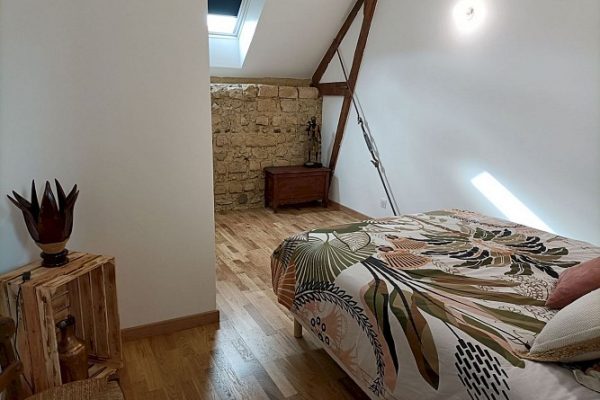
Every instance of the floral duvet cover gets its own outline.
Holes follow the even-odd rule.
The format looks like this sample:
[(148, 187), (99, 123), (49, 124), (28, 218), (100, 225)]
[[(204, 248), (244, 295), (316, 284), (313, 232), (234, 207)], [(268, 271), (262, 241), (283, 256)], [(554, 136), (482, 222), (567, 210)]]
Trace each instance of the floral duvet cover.
[(522, 358), (536, 335), (555, 312), (544, 307), (545, 300), (563, 270), (600, 255), (600, 248), (524, 226), (466, 211), (444, 210), (312, 230), (293, 236), (284, 241), (272, 255), (273, 287), (280, 303), (289, 308), (297, 319), (322, 342), (325, 349), (371, 398), (402, 399), (599, 399), (598, 394), (578, 384), (569, 368), (578, 367), (534, 362)]

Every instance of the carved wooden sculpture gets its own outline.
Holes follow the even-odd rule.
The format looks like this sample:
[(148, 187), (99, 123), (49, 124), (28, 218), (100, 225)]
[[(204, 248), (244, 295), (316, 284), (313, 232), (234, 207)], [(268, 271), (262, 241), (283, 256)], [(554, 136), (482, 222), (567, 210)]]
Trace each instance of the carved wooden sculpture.
[(43, 265), (47, 267), (55, 267), (64, 265), (68, 262), (66, 244), (72, 232), (74, 206), (79, 193), (76, 184), (67, 196), (57, 179), (55, 181), (57, 191), (58, 203), (53, 193), (49, 181), (46, 182), (41, 204), (38, 201), (35, 182), (32, 182), (31, 197), (31, 202), (13, 191), (14, 198), (8, 196), (11, 202), (22, 211), (28, 231), (35, 243), (42, 251)]
[(307, 160), (304, 164), (305, 167), (312, 168), (320, 168), (323, 166), (321, 162), (321, 135), (320, 128), (317, 122), (317, 118), (313, 116), (307, 124), (306, 132), (308, 137), (307, 140), (307, 150), (308, 156)]

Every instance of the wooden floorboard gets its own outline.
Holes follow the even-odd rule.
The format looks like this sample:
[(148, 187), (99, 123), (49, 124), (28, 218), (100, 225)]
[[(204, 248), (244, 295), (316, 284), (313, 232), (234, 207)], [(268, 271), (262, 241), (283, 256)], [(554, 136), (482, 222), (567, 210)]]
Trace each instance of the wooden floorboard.
[(315, 208), (283, 208), (277, 213), (263, 209), (216, 214), (217, 292), (217, 306), (221, 313), (221, 322), (172, 334), (137, 340), (124, 343), (125, 366), (121, 375), (121, 383), (127, 400), (268, 399), (368, 399), (365, 395), (309, 334), (302, 339), (294, 339), (292, 316), (276, 300), (271, 288), (270, 255), (283, 239), (295, 233), (319, 226), (331, 226), (356, 221), (356, 215), (344, 210)]

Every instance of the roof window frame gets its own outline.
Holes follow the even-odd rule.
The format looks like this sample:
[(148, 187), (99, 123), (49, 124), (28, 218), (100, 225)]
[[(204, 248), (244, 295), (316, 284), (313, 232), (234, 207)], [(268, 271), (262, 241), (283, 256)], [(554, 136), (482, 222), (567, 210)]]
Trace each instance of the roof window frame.
[[(215, 38), (232, 39), (239, 39), (240, 34), (245, 21), (247, 16), (250, 0), (242, 0), (240, 6), (236, 20), (236, 24), (234, 29), (232, 33), (212, 32), (209, 29), (209, 37)], [(208, 14), (211, 15), (220, 15), (218, 14)]]

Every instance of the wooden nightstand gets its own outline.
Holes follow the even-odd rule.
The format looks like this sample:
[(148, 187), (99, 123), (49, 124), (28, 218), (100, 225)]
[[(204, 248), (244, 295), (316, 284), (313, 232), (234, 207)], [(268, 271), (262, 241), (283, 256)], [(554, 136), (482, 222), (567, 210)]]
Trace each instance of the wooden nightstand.
[(265, 207), (271, 207), (276, 212), (279, 205), (291, 204), (295, 204), (317, 200), (321, 200), (323, 206), (327, 208), (328, 202), (328, 196), (331, 170), (328, 168), (307, 168), (303, 166), (293, 166), (289, 167), (269, 167), (264, 169), (265, 175)]
[[(57, 346), (57, 333), (56, 322), (73, 315), (76, 321), (76, 336), (85, 343), (89, 357), (89, 376), (93, 378), (107, 377), (117, 372), (122, 366), (121, 331), (117, 303), (115, 268), (115, 261), (113, 257), (96, 255), (78, 252), (69, 252), (69, 262), (65, 266), (54, 268), (42, 268), (40, 260), (0, 276), (0, 313), (20, 321), (17, 332), (18, 336), (17, 345), (24, 368), (24, 374), (32, 385), (34, 393), (62, 385), (62, 381)], [(23, 281), (23, 275), (26, 271), (31, 274), (30, 280)]]

